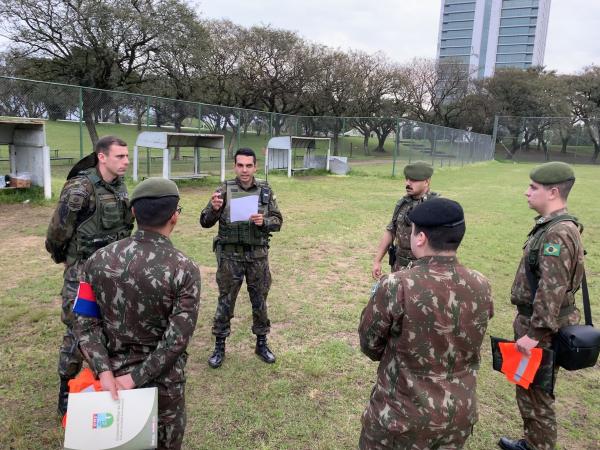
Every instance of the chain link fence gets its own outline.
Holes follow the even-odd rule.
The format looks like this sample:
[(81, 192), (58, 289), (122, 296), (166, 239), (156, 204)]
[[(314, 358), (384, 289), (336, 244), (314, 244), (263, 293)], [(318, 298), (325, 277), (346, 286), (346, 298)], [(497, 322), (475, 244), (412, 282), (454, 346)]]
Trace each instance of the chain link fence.
[(600, 152), (600, 118), (558, 117), (534, 117), (496, 116), (494, 125), (495, 155), (496, 159), (529, 162), (562, 161), (570, 163), (598, 163)]
[[(265, 150), (270, 137), (288, 135), (330, 138), (332, 155), (348, 157), (352, 167), (367, 172), (396, 175), (404, 164), (413, 160), (426, 160), (437, 166), (456, 166), (493, 159), (493, 148), (491, 136), (399, 118), (362, 117), (322, 117), (289, 115), (211, 105), (151, 96), (0, 76), (0, 115), (47, 119), (47, 143), (51, 147), (52, 166), (68, 165), (71, 161), (92, 151), (92, 137), (113, 134), (123, 138), (132, 148), (140, 131), (165, 131), (224, 134), (228, 159), (239, 147), (251, 147), (257, 152), (261, 168)], [(144, 175), (160, 175), (162, 166), (161, 154), (142, 149), (139, 172)], [(189, 172), (193, 157), (193, 149), (181, 148), (173, 152), (172, 175)], [(201, 161), (203, 172), (213, 175), (219, 174), (219, 159), (209, 152), (204, 152)], [(7, 150), (0, 147), (0, 170), (4, 170), (3, 164)], [(316, 150), (317, 154), (326, 154), (327, 145), (321, 143)]]

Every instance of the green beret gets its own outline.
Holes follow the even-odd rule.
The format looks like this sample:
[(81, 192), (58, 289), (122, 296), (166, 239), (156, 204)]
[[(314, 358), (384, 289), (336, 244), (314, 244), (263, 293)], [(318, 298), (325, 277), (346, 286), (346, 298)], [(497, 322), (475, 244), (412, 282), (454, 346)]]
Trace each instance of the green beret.
[(545, 163), (534, 168), (530, 173), (530, 178), (535, 182), (545, 185), (556, 184), (571, 180), (575, 180), (575, 175), (571, 166), (565, 162), (551, 162)]
[(130, 201), (132, 203), (141, 198), (159, 198), (172, 196), (180, 198), (178, 188), (175, 182), (168, 179), (157, 177), (152, 177), (144, 180), (136, 186), (131, 196)]
[(445, 198), (433, 198), (433, 199), (425, 201), (416, 206), (409, 212), (408, 217), (415, 224), (422, 227), (443, 227), (452, 228), (464, 224), (464, 213), (462, 207), (458, 202)]
[(404, 172), (405, 178), (418, 181), (422, 181), (431, 178), (434, 171), (433, 167), (428, 163), (424, 161), (416, 161), (410, 164), (409, 164), (404, 167)]

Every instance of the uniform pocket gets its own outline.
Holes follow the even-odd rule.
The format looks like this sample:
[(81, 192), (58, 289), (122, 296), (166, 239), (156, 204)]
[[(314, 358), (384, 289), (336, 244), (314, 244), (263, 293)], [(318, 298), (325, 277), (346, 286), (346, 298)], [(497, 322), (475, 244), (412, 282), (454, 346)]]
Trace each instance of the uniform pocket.
[(118, 205), (114, 202), (102, 204), (101, 219), (102, 225), (105, 230), (109, 230), (118, 226), (121, 221), (121, 214)]

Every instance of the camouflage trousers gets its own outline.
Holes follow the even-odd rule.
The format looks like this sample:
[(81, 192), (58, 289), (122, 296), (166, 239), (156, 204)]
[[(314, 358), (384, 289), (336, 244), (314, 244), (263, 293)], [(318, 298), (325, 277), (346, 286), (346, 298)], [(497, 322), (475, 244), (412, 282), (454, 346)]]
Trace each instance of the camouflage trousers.
[(187, 420), (185, 405), (185, 381), (181, 382), (171, 383), (152, 382), (142, 386), (142, 388), (153, 387), (158, 387), (158, 444), (157, 449), (162, 450), (176, 450), (181, 449)]
[(78, 348), (78, 344), (73, 333), (73, 328), (75, 321), (73, 310), (73, 306), (79, 285), (79, 270), (82, 265), (81, 263), (77, 263), (65, 269), (63, 289), (61, 294), (62, 298), (62, 303), (61, 320), (65, 324), (66, 329), (59, 352), (58, 369), (58, 373), (61, 378), (70, 379), (75, 377), (81, 369), (83, 358)]
[(235, 303), (245, 277), (252, 308), (252, 315), (253, 319), (252, 332), (256, 335), (267, 335), (270, 330), (270, 323), (267, 312), (267, 297), (271, 283), (271, 276), (269, 268), (268, 256), (244, 261), (228, 258), (224, 255), (218, 260), (218, 269), (216, 275), (216, 280), (219, 290), (218, 302), (212, 329), (213, 336), (226, 337), (230, 335), (230, 322), (234, 315)]
[(450, 429), (446, 430), (439, 430), (439, 433), (429, 432), (422, 430), (411, 430), (398, 434), (390, 434), (389, 431), (372, 424), (369, 428), (363, 426), (359, 441), (359, 448), (362, 450), (385, 450), (389, 449), (402, 450), (455, 450), (463, 448), (466, 441), (472, 433), (472, 426), (465, 430)]
[[(523, 422), (524, 436), (530, 446), (535, 450), (554, 450), (557, 442), (557, 424), (554, 404), (555, 400), (554, 395), (536, 387), (524, 388), (516, 385), (516, 399)], [(513, 324), (516, 340), (527, 333), (530, 321), (528, 317), (518, 314)], [(578, 323), (580, 319), (580, 311), (575, 311), (568, 316), (559, 319), (559, 326)], [(538, 343), (538, 347), (552, 349), (552, 336), (548, 336)], [(554, 382), (556, 382), (558, 371), (558, 365), (554, 369)]]

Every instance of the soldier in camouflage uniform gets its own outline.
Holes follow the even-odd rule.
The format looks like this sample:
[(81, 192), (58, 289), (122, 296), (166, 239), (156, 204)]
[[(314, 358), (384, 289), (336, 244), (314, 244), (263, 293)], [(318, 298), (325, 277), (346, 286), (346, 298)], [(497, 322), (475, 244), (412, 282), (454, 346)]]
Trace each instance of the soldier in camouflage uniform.
[(62, 416), (67, 411), (68, 381), (76, 376), (82, 366), (82, 359), (72, 332), (73, 320), (72, 309), (78, 286), (82, 266), (86, 259), (96, 250), (109, 243), (130, 235), (133, 227), (133, 218), (130, 211), (127, 189), (123, 179), (128, 166), (128, 151), (126, 142), (113, 136), (107, 136), (100, 139), (95, 146), (95, 152), (82, 160), (72, 169), (60, 195), (60, 199), (47, 231), (46, 248), (55, 263), (64, 263), (64, 282), (62, 292), (62, 321), (67, 326), (59, 354), (58, 370), (60, 381), (58, 411)]
[[(575, 294), (582, 282), (584, 257), (579, 224), (576, 218), (567, 214), (567, 197), (575, 181), (574, 171), (567, 163), (551, 162), (535, 167), (530, 174), (531, 182), (525, 194), (530, 208), (539, 213), (534, 227), (529, 234), (511, 291), (511, 302), (517, 306), (518, 313), (513, 324), (517, 349), (527, 355), (533, 347), (552, 348), (552, 338), (559, 328), (579, 323), (580, 314), (575, 305)], [(519, 440), (501, 439), (498, 446), (506, 450), (554, 450), (557, 439), (557, 426), (553, 395), (535, 386), (526, 389), (516, 386), (516, 399), (524, 425), (524, 438)], [(537, 290), (533, 291), (528, 278), (528, 270), (533, 280), (539, 281)], [(554, 380), (558, 372), (557, 365), (554, 369)]]
[[(237, 150), (234, 159), (235, 179), (225, 182), (215, 191), (200, 216), (201, 227), (208, 228), (219, 222), (219, 231), (214, 243), (218, 266), (216, 277), (219, 290), (218, 303), (211, 332), (215, 335), (215, 349), (208, 361), (209, 365), (214, 368), (220, 367), (224, 359), (225, 341), (230, 332), (230, 322), (233, 317), (236, 299), (242, 283), (245, 277), (252, 308), (253, 323), (252, 331), (257, 337), (255, 352), (266, 363), (275, 363), (275, 356), (267, 346), (267, 335), (271, 329), (267, 313), (267, 297), (271, 282), (268, 258), (269, 239), (272, 232), (279, 232), (283, 220), (274, 195), (267, 182), (253, 178), (257, 169), (255, 152), (247, 147)], [(254, 195), (258, 198), (258, 212), (250, 216), (248, 220), (231, 222), (231, 201)]]
[(490, 283), (483, 275), (460, 264), (456, 257), (456, 251), (465, 233), (464, 214), (459, 204), (451, 200), (438, 198), (418, 205), (408, 214), (412, 224), (411, 247), (416, 259), (408, 268), (381, 278), (361, 316), (359, 331), (361, 349), (371, 359), (379, 362), (377, 377), (368, 405), (362, 416), (362, 430), (359, 443), (360, 449), (460, 449), (470, 435), (477, 420), (476, 376), (480, 360), (480, 346), (493, 311)]
[(184, 369), (187, 359), (186, 349), (196, 326), (200, 299), (200, 272), (197, 265), (174, 247), (169, 239), (180, 214), (178, 189), (173, 181), (160, 178), (149, 178), (138, 185), (131, 196), (132, 206), (139, 228), (133, 236), (111, 244), (98, 251), (88, 259), (83, 268), (82, 284), (87, 283), (95, 295), (97, 309), (79, 307), (82, 300), (78, 298), (74, 308), (76, 319), (75, 329), (81, 350), (92, 368), (99, 377), (103, 388), (117, 397), (117, 390), (150, 387), (158, 387), (158, 449), (181, 449), (186, 422)]
[(434, 167), (423, 161), (417, 161), (404, 167), (406, 195), (397, 202), (392, 217), (380, 242), (373, 263), (372, 274), (375, 279), (379, 279), (382, 275), (381, 262), (386, 253), (390, 253), (390, 261), (392, 272), (403, 269), (415, 258), (411, 251), (410, 245), (411, 225), (407, 214), (417, 205), (429, 199), (436, 197), (436, 193), (430, 191), (430, 182)]

